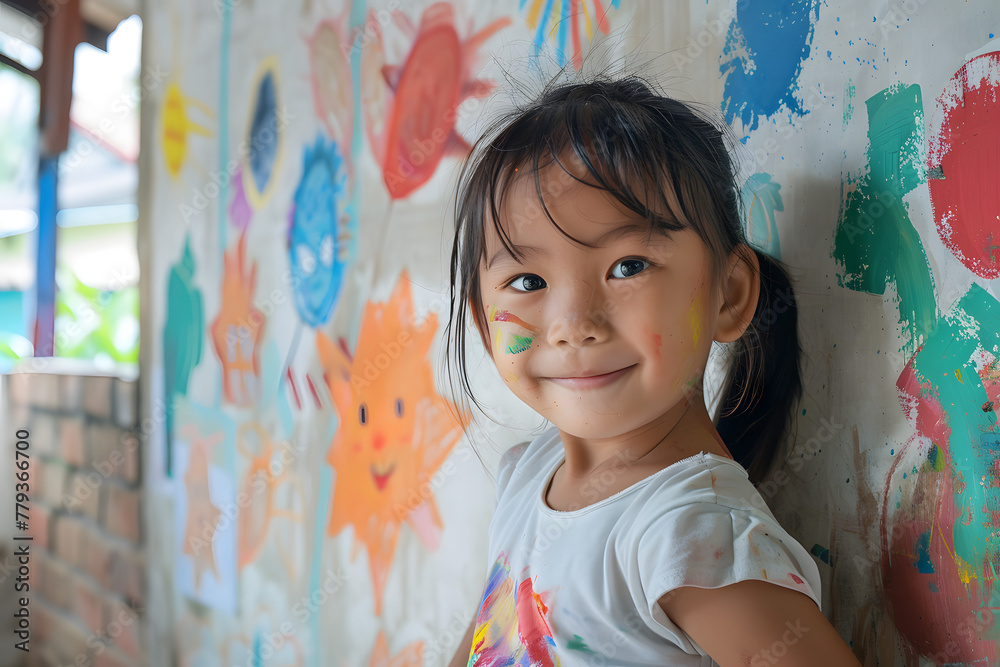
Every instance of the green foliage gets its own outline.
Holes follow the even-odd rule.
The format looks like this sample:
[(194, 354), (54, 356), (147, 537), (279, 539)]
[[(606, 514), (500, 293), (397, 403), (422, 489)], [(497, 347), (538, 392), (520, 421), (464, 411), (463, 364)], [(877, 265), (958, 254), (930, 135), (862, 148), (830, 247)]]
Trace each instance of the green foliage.
[(95, 360), (108, 359), (121, 363), (138, 364), (139, 326), (139, 301), (138, 286), (133, 286), (113, 291), (102, 290), (85, 285), (72, 272), (60, 271), (57, 275), (57, 285), (55, 333), (55, 356)]

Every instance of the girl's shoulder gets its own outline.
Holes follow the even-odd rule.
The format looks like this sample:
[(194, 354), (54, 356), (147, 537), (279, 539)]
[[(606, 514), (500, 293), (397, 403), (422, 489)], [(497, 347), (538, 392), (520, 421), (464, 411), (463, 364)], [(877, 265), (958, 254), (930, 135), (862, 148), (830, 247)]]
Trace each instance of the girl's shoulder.
[(543, 462), (558, 456), (561, 450), (558, 427), (550, 426), (541, 433), (529, 441), (522, 442), (509, 448), (501, 455), (497, 470), (497, 493), (498, 497), (517, 471), (531, 471), (536, 474), (540, 469)]

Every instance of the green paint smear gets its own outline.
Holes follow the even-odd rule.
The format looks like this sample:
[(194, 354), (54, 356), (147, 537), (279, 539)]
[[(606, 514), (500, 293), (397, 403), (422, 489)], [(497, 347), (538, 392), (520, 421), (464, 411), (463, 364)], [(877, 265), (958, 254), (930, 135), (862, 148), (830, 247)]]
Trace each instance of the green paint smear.
[(511, 334), (511, 342), (508, 343), (507, 350), (508, 353), (515, 354), (522, 352), (530, 348), (534, 337), (527, 337), (519, 336), (515, 334)]
[(744, 209), (748, 213), (747, 228), (747, 237), (752, 246), (780, 261), (780, 248), (776, 218), (776, 212), (784, 212), (783, 202), (780, 193), (780, 184), (771, 180), (772, 176), (764, 171), (749, 177), (741, 190), (741, 197)]
[(836, 231), (832, 256), (844, 269), (838, 273), (839, 286), (867, 293), (884, 295), (888, 283), (894, 284), (899, 300), (900, 321), (905, 339), (900, 349), (908, 360), (933, 328), (938, 318), (932, 274), (919, 236), (910, 221), (903, 196), (924, 180), (923, 165), (924, 161), (923, 112), (919, 86), (896, 84), (867, 99), (869, 122), (868, 173), (860, 179), (857, 189), (849, 194)]
[(944, 458), (938, 446), (935, 443), (931, 448), (928, 454), (927, 461), (922, 469), (923, 470), (941, 472), (944, 468)]
[[(947, 444), (952, 464), (951, 474), (953, 478), (960, 474), (964, 480), (980, 480), (989, 474), (988, 467), (1000, 445), (1000, 433), (995, 412), (982, 412), (981, 407), (988, 397), (972, 356), (980, 347), (994, 356), (1000, 355), (1000, 302), (974, 282), (967, 292), (950, 310), (914, 358), (913, 363), (917, 382), (927, 383), (944, 410), (950, 431)], [(994, 531), (988, 527), (989, 519), (987, 509), (1000, 505), (1000, 489), (977, 483), (968, 483), (962, 492), (953, 494), (960, 516), (971, 510), (973, 519), (968, 526), (956, 521), (953, 531), (955, 553), (976, 570), (982, 584), (983, 571), (998, 555)], [(992, 607), (1000, 605), (1000, 587), (994, 587)], [(943, 457), (943, 453), (935, 455), (935, 463)], [(955, 374), (957, 368), (961, 375), (962, 381)]]
[(854, 104), (853, 104), (856, 92), (856, 88), (853, 83), (852, 79), (849, 78), (845, 86), (844, 94), (842, 130), (845, 130), (849, 124), (854, 112)]
[(567, 648), (571, 650), (575, 650), (590, 654), (597, 654), (588, 647), (583, 639), (578, 635), (574, 634), (573, 638), (567, 643)]

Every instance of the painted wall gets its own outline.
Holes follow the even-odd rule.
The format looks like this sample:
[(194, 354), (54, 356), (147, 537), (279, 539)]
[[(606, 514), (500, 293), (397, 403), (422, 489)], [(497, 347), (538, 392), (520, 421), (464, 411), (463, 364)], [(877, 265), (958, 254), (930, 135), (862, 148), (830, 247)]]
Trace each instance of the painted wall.
[(542, 422), (509, 394), (490, 365), (475, 374), (477, 390), (499, 424), (482, 419), (466, 434), (442, 368), (452, 185), (488, 96), (504, 75), (489, 54), (518, 71), (580, 64), (573, 54), (603, 32), (613, 32), (612, 56), (640, 47), (672, 92), (723, 113), (736, 132), (750, 239), (794, 271), (805, 354), (806, 393), (781, 464), (760, 489), (781, 520), (817, 558), (824, 581), (824, 610), (866, 665), (997, 664), (1000, 549), (1000, 443), (995, 406), (1000, 392), (1000, 188), (1000, 8), (991, 0), (968, 0), (959, 9), (935, 2), (640, 2), (633, 0), (473, 2), (175, 0), (146, 4), (143, 77), (143, 416), (151, 426), (146, 469), (151, 591), (152, 665), (445, 665), (477, 607), (486, 572), (486, 532), (494, 499), (489, 474), (501, 450), (536, 433)]

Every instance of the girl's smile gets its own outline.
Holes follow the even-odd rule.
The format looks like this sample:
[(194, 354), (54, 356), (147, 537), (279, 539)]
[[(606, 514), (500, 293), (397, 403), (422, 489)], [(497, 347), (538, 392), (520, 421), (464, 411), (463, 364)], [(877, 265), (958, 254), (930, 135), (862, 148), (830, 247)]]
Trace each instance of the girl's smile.
[(634, 365), (614, 371), (602, 373), (584, 371), (577, 375), (562, 377), (542, 378), (556, 383), (562, 386), (574, 389), (588, 389), (602, 387), (612, 384), (624, 376), (637, 365), (633, 364)]

